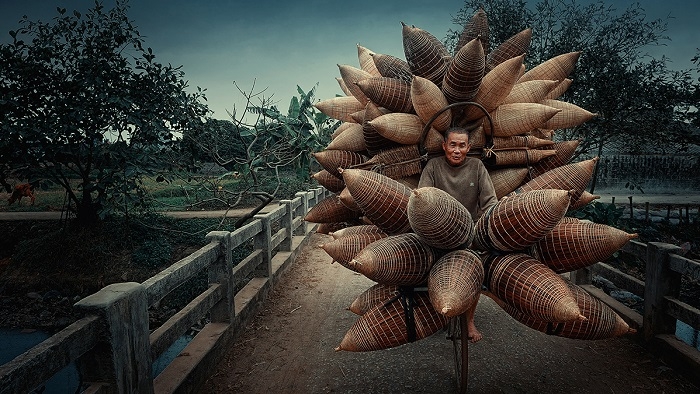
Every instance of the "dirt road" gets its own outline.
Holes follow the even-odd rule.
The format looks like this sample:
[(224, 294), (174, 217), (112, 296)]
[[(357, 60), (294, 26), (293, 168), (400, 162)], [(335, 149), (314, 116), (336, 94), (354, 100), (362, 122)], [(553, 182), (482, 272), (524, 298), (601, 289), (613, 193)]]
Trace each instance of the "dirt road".
[[(330, 240), (330, 236), (314, 234), (309, 246), (301, 254), (266, 302), (266, 307), (238, 337), (225, 358), (200, 393), (448, 393), (454, 391), (451, 346), (443, 331), (417, 342), (392, 349), (362, 353), (338, 352), (333, 351), (356, 318), (347, 308), (357, 295), (374, 283), (338, 264), (331, 264), (331, 258), (321, 249), (314, 246)], [(482, 296), (475, 320), (486, 338), (470, 347), (469, 393), (683, 393), (700, 392), (697, 388), (649, 355), (645, 350), (630, 339), (622, 338), (599, 341), (578, 341), (546, 335), (530, 329), (513, 320), (489, 299)]]

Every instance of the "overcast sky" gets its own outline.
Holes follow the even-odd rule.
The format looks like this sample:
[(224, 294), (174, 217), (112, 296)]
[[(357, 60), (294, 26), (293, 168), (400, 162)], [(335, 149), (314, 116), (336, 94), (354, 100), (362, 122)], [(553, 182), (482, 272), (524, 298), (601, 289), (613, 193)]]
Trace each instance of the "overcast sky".
[[(241, 97), (233, 85), (234, 80), (244, 90), (249, 90), (255, 80), (257, 90), (267, 88), (266, 96), (274, 95), (280, 109), (285, 111), (292, 96), (296, 95), (296, 85), (307, 91), (318, 83), (316, 98), (325, 99), (342, 93), (335, 78), (339, 77), (338, 64), (346, 64), (358, 67), (357, 43), (373, 51), (404, 58), (401, 31), (401, 21), (426, 30), (442, 40), (449, 29), (459, 30), (451, 21), (465, 3), (461, 0), (356, 0), (352, 1), (314, 0), (290, 1), (244, 1), (210, 0), (202, 3), (189, 0), (131, 0), (129, 15), (146, 39), (146, 45), (152, 47), (157, 61), (182, 66), (189, 84), (207, 89), (208, 104), (217, 119), (230, 119), (225, 111), (242, 105)], [(672, 40), (664, 47), (653, 50), (669, 57), (675, 69), (689, 68), (691, 59), (700, 45), (700, 2), (684, 0), (646, 0), (639, 2), (647, 12), (648, 20), (673, 16), (667, 34)], [(83, 12), (93, 6), (95, 0), (0, 0), (0, 41), (8, 42), (8, 31), (19, 27), (17, 22), (24, 14), (33, 20), (48, 21), (56, 15), (56, 6)], [(621, 10), (634, 2), (607, 0)], [(110, 6), (114, 1), (106, 0), (103, 4)]]

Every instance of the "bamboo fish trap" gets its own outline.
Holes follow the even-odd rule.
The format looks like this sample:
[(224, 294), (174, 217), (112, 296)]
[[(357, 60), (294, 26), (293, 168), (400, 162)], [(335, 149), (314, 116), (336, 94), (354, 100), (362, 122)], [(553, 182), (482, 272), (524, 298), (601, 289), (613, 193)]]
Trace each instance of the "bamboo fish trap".
[(441, 249), (453, 249), (463, 245), (470, 245), (474, 235), (474, 225), (468, 209), (448, 193), (435, 187), (422, 187), (412, 191), (407, 208), (408, 219), (412, 229), (422, 241), (433, 247)]
[(351, 304), (348, 309), (352, 312), (358, 315), (363, 315), (376, 306), (385, 302), (399, 294), (399, 286), (393, 285), (388, 285), (377, 283), (366, 290), (357, 297)]
[(437, 311), (448, 317), (457, 316), (476, 306), (480, 293), (484, 277), (484, 269), (480, 258), (473, 251), (460, 249), (450, 252), (439, 258), (430, 271), (428, 282), (428, 291), (432, 305)]

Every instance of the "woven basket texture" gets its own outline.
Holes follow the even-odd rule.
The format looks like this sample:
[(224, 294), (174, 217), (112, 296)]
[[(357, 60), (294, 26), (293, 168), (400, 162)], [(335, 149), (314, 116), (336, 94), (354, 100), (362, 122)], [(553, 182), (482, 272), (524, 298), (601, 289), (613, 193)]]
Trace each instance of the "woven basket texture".
[(455, 53), (466, 44), (474, 39), (479, 38), (482, 44), (484, 53), (489, 53), (489, 29), (487, 16), (483, 9), (480, 9), (476, 11), (465, 25), (460, 35), (455, 49)]
[(574, 202), (570, 207), (569, 210), (575, 210), (587, 205), (593, 201), (597, 199), (600, 199), (601, 195), (595, 195), (591, 193), (586, 190), (585, 189), (579, 198), (579, 199)]
[(347, 169), (342, 173), (347, 187), (357, 204), (362, 210), (370, 221), (389, 234), (398, 234), (410, 231), (410, 224), (407, 216), (406, 209), (410, 195), (410, 189), (401, 183), (386, 176), (375, 172), (358, 169)]
[(443, 43), (427, 31), (416, 27), (403, 24), (402, 30), (404, 54), (412, 74), (428, 79), (439, 86), (442, 84), (445, 73), (447, 70), (447, 64), (445, 60), (451, 58), (451, 55)]
[[(398, 299), (386, 305), (382, 304), (376, 306), (358, 318), (347, 332), (336, 350), (355, 351), (355, 352), (364, 351), (382, 350), (402, 345), (408, 343), (408, 337), (404, 307)], [(448, 321), (446, 317), (436, 312), (430, 303), (428, 295), (424, 292), (415, 292), (413, 309), (415, 325), (416, 341), (425, 338), (444, 328)]]
[(435, 310), (448, 317), (453, 317), (463, 313), (477, 305), (484, 277), (484, 270), (481, 259), (474, 253), (468, 250), (461, 249), (452, 251), (438, 259), (430, 271), (428, 282), (428, 290), (431, 302)]
[(479, 218), (475, 225), (475, 235), (472, 247), (481, 250), (494, 250), (504, 252), (522, 251), (541, 239), (556, 226), (567, 211), (570, 199), (569, 192), (563, 190), (548, 189), (544, 190), (536, 190), (503, 198), (494, 207)]
[(354, 152), (364, 152), (366, 149), (362, 124), (350, 123), (354, 127), (349, 127), (347, 128), (329, 143), (326, 149), (335, 150), (342, 150)]
[(492, 299), (507, 313), (517, 321), (535, 330), (548, 334), (571, 339), (586, 340), (598, 340), (616, 337), (636, 332), (613, 310), (597, 298), (590, 295), (583, 289), (567, 281), (568, 285), (582, 313), (588, 320), (562, 323), (553, 323), (540, 320), (529, 316), (491, 295)]
[(523, 82), (533, 80), (554, 80), (561, 81), (569, 77), (579, 57), (581, 52), (570, 52), (556, 56), (541, 63), (529, 70), (520, 78), (519, 82)]
[(441, 85), (442, 91), (446, 99), (449, 103), (453, 103), (465, 101), (471, 101), (476, 95), (482, 82), (484, 74), (484, 54), (482, 45), (478, 39), (474, 39), (463, 46), (457, 52), (448, 67)]
[[(448, 101), (440, 88), (436, 84), (429, 80), (418, 76), (414, 76), (411, 86), (411, 100), (416, 113), (421, 119), (424, 124), (427, 124), (429, 120), (443, 108), (448, 105)], [(431, 126), (441, 132), (450, 127), (452, 119), (451, 115), (451, 111), (444, 111), (434, 120)]]
[(552, 140), (554, 135), (554, 130), (538, 128), (535, 128), (526, 134), (537, 138)]
[(549, 267), (557, 273), (564, 273), (587, 267), (600, 261), (604, 261), (625, 245), (630, 240), (636, 238), (638, 234), (631, 234), (611, 226), (585, 221), (571, 221), (561, 222), (554, 227), (551, 232), (546, 235), (530, 248), (530, 255)]
[(563, 165), (552, 169), (532, 179), (519, 188), (517, 192), (525, 192), (534, 190), (549, 189), (574, 190), (571, 197), (572, 204), (577, 201), (591, 180), (598, 158), (595, 158), (574, 163)]
[(572, 293), (563, 279), (546, 266), (528, 255), (521, 253), (511, 253), (495, 257), (486, 264), (485, 280), (488, 290), (500, 299), (517, 310), (531, 317), (550, 322), (571, 322), (585, 319), (580, 310)]
[(586, 110), (574, 104), (558, 100), (554, 100), (546, 99), (541, 102), (541, 104), (560, 109), (563, 110), (557, 114), (545, 123), (544, 128), (557, 130), (556, 129), (572, 128), (592, 119), (597, 116), (597, 115)]
[(366, 161), (368, 159), (359, 153), (341, 150), (326, 150), (314, 153), (314, 156), (321, 166), (331, 174), (338, 177), (342, 177), (337, 169), (342, 168), (348, 168), (354, 165), (360, 164)]
[(356, 83), (367, 97), (378, 106), (383, 107), (393, 112), (411, 113), (414, 111), (410, 93), (411, 91), (410, 82), (395, 78), (383, 77), (375, 77), (362, 80)]
[(377, 234), (388, 235), (376, 225), (357, 225), (343, 228), (330, 234), (334, 239), (338, 239), (347, 236), (355, 234)]
[(408, 145), (419, 143), (424, 125), (419, 116), (414, 114), (394, 112), (386, 114), (378, 117), (368, 122), (379, 134), (388, 139), (401, 144)]
[(399, 79), (408, 82), (412, 81), (413, 75), (407, 62), (404, 60), (388, 54), (373, 54), (372, 57), (382, 77)]
[(536, 128), (541, 127), (561, 110), (536, 103), (514, 103), (499, 105), (494, 111), (490, 113), (494, 124), (494, 129), (492, 133), (489, 122), (484, 122), (484, 129), (487, 134), (491, 133), (495, 136), (501, 137), (505, 137), (523, 134)]
[(352, 94), (341, 77), (337, 77), (335, 78), (339, 85), (339, 86), (343, 92), (346, 96), (352, 96)]
[(338, 195), (339, 200), (342, 205), (349, 209), (357, 212), (361, 212), (361, 208), (355, 203), (354, 199), (347, 188), (346, 186)]
[(357, 221), (350, 221), (348, 222), (321, 223), (317, 225), (316, 229), (316, 233), (323, 234), (330, 234), (351, 226), (355, 226), (357, 223)]
[(344, 181), (340, 178), (331, 174), (331, 173), (326, 170), (322, 170), (312, 175), (312, 176), (319, 184), (327, 189), (333, 193), (337, 193), (343, 190), (345, 187)]
[(571, 85), (573, 81), (571, 79), (567, 78), (561, 81), (560, 81), (558, 85), (548, 93), (545, 99), (551, 99), (555, 100), (561, 97), (568, 89)]
[(357, 124), (353, 122), (342, 122), (335, 131), (331, 134), (331, 138), (334, 139), (336, 138), (345, 131), (353, 127), (357, 127)]
[(494, 148), (498, 149), (521, 148), (525, 147), (533, 149), (545, 147), (547, 149), (552, 149), (553, 141), (526, 135), (516, 135), (518, 136), (500, 137), (494, 137), (493, 140)]
[(556, 150), (546, 150), (522, 148), (516, 148), (514, 149), (495, 149), (485, 151), (483, 160), (485, 165), (494, 166), (506, 167), (519, 166), (526, 166), (537, 162), (545, 158), (556, 154)]
[(421, 156), (417, 145), (401, 145), (401, 146), (381, 151), (362, 164), (361, 168), (378, 172), (393, 179), (397, 179), (402, 178), (420, 173), (422, 169), (421, 164)]
[(348, 208), (341, 203), (338, 195), (332, 195), (325, 198), (311, 208), (305, 216), (304, 220), (308, 222), (317, 223), (329, 223), (349, 221), (358, 219), (360, 215), (359, 213)]
[(350, 115), (354, 122), (360, 124), (362, 124), (365, 118), (365, 109), (363, 109), (363, 110), (355, 112), (351, 114)]
[(363, 249), (368, 245), (380, 239), (387, 237), (387, 235), (382, 233), (359, 233), (339, 238), (323, 244), (321, 246), (324, 251), (337, 262), (345, 267), (355, 271), (354, 267), (349, 265), (350, 261)]
[(365, 109), (365, 118), (362, 124), (362, 128), (366, 149), (370, 155), (374, 155), (382, 150), (391, 148), (401, 145), (398, 143), (390, 140), (384, 137), (375, 130), (368, 122), (391, 111), (380, 107), (369, 101)]
[(542, 160), (532, 166), (532, 173), (534, 178), (552, 169), (568, 164), (573, 156), (580, 143), (580, 140), (571, 140), (569, 141), (564, 141), (556, 142), (550, 147), (547, 149), (554, 149), (557, 153), (553, 156)]
[(494, 187), (496, 195), (499, 200), (513, 191), (523, 184), (528, 175), (528, 168), (503, 168), (501, 169), (489, 169), (488, 171)]
[(468, 209), (448, 193), (435, 187), (422, 187), (412, 191), (408, 202), (407, 213), (411, 227), (423, 242), (433, 247), (441, 249), (453, 249), (463, 245), (470, 245), (474, 236), (474, 224)]
[(428, 131), (424, 143), (424, 147), (428, 154), (434, 154), (438, 153), (442, 155), (444, 151), (442, 147), (444, 140), (443, 134), (434, 128), (432, 126)]
[(363, 46), (357, 43), (358, 57), (359, 64), (361, 69), (367, 72), (373, 76), (381, 76), (381, 74), (378, 70), (374, 62), (373, 58), (374, 52)]
[(390, 236), (380, 239), (368, 245), (357, 254), (349, 263), (356, 270), (377, 283), (392, 284), (402, 286), (417, 286), (425, 283), (429, 273), (438, 255), (438, 251), (421, 241), (415, 233), (404, 233)]
[[(503, 103), (512, 90), (518, 78), (521, 67), (523, 63), (524, 55), (520, 55), (507, 60), (501, 63), (485, 75), (474, 99), (474, 101), (480, 104), (490, 113)], [(482, 110), (475, 106), (468, 106), (464, 108), (464, 119), (467, 121), (476, 120), (484, 115)]]
[(509, 95), (503, 100), (503, 104), (522, 102), (538, 103), (546, 99), (548, 94), (554, 89), (560, 86), (560, 82), (551, 80), (535, 80), (531, 81), (528, 81), (515, 84)]
[(486, 145), (487, 139), (484, 129), (483, 124), (483, 120), (478, 127), (473, 130), (469, 132), (469, 143), (472, 149), (482, 148)]
[(420, 178), (420, 174), (416, 174), (398, 179), (396, 180), (410, 189), (414, 189), (418, 187), (419, 182)]
[(356, 84), (360, 80), (373, 77), (370, 73), (359, 68), (348, 65), (344, 65), (338, 64), (340, 75), (353, 96), (364, 106), (369, 100), (367, 97)]
[(360, 294), (351, 304), (348, 309), (352, 312), (358, 315), (363, 315), (376, 306), (385, 302), (399, 294), (399, 286), (393, 285), (375, 284)]
[(341, 96), (343, 97), (338, 97), (322, 100), (313, 105), (320, 111), (333, 119), (349, 122), (354, 122), (350, 115), (353, 113), (363, 109), (364, 105), (353, 96)]
[(498, 65), (505, 61), (514, 57), (519, 56), (529, 51), (532, 34), (532, 29), (528, 28), (514, 35), (492, 50), (487, 56), (485, 69), (487, 73)]

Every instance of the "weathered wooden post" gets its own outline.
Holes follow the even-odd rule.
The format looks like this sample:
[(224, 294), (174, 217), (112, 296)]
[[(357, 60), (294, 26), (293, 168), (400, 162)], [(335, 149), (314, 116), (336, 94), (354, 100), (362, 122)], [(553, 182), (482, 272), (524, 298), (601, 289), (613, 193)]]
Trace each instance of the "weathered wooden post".
[(644, 340), (648, 342), (657, 334), (675, 334), (676, 326), (676, 319), (666, 314), (665, 305), (665, 296), (677, 298), (680, 292), (681, 274), (671, 270), (669, 263), (669, 254), (677, 252), (681, 248), (675, 245), (650, 241), (647, 246), (644, 303), (643, 330)]
[(211, 264), (208, 268), (208, 281), (209, 285), (216, 284), (220, 284), (225, 287), (226, 299), (222, 302), (217, 303), (211, 310), (211, 321), (215, 323), (228, 323), (233, 322), (235, 315), (235, 292), (231, 244), (231, 233), (224, 231), (214, 231), (208, 233), (205, 238), (207, 242), (217, 242), (220, 248), (219, 257), (215, 263)]
[(151, 371), (151, 358), (149, 338), (149, 324), (147, 298), (145, 287), (139, 283), (129, 282), (108, 285), (99, 291), (77, 302), (74, 307), (86, 315), (98, 315), (104, 323), (105, 332), (101, 343), (76, 361), (82, 381), (86, 383), (103, 383), (103, 392), (116, 393), (154, 393)]
[(254, 219), (260, 220), (262, 225), (262, 231), (254, 237), (254, 247), (262, 251), (263, 260), (260, 266), (256, 271), (260, 276), (270, 277), (272, 273), (272, 259), (271, 240), (272, 236), (271, 229), (271, 220), (267, 214), (259, 214), (254, 216)]
[(281, 224), (285, 229), (286, 234), (284, 240), (280, 244), (280, 251), (292, 251), (292, 239), (293, 217), (292, 200), (284, 199), (286, 200), (280, 200), (280, 205), (285, 206), (285, 211), (284, 215), (281, 219)]
[(307, 227), (307, 222), (303, 219), (309, 208), (309, 201), (308, 192), (297, 192), (294, 196), (301, 198), (301, 205), (297, 209), (294, 216), (301, 216), (302, 220), (301, 224), (295, 230), (294, 235), (302, 236), (306, 235), (308, 230)]

